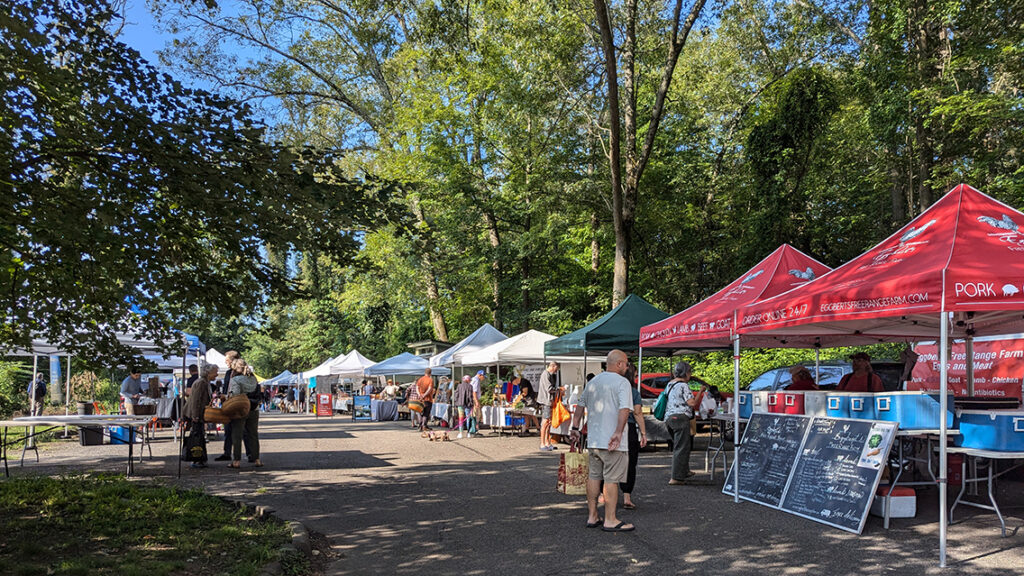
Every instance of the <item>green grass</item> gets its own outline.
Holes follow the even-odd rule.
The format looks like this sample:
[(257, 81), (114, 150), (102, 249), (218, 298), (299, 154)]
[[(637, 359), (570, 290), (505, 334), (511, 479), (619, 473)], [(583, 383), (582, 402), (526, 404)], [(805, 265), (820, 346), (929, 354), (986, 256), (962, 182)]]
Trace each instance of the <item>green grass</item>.
[[(34, 438), (37, 446), (51, 442), (62, 440), (63, 430), (63, 426), (46, 432), (37, 434)], [(13, 440), (17, 438), (21, 438), (28, 432), (28, 427), (9, 427), (7, 433), (8, 440)], [(12, 443), (9, 447), (12, 453), (15, 448), (20, 450), (25, 440), (20, 440)], [(36, 427), (37, 432), (51, 426), (40, 426)], [(70, 430), (75, 431), (74, 426)], [(73, 438), (77, 439), (77, 435)]]
[(199, 491), (182, 491), (175, 488), (134, 482), (111, 476), (76, 476), (72, 477), (10, 479), (0, 484), (0, 574), (23, 576), (52, 574), (142, 576), (194, 574), (256, 575), (263, 565), (277, 558), (278, 548), (290, 541), (290, 532), (283, 523), (256, 519), (238, 508)]

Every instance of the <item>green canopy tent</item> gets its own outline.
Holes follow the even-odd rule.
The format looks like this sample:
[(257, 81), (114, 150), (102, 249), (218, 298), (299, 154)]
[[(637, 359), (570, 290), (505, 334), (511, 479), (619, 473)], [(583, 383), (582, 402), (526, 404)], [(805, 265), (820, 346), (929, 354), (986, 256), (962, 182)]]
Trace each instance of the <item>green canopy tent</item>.
[(582, 356), (590, 352), (608, 352), (615, 349), (631, 352), (639, 350), (639, 333), (641, 328), (647, 325), (668, 318), (668, 314), (659, 310), (635, 294), (630, 294), (621, 304), (594, 322), (573, 332), (546, 342), (544, 348), (546, 356)]
[(619, 349), (625, 352), (639, 352), (641, 356), (638, 363), (642, 373), (642, 352), (639, 342), (639, 330), (648, 324), (666, 319), (670, 316), (634, 294), (630, 294), (620, 305), (589, 325), (545, 343), (545, 356), (583, 356), (585, 366), (588, 353), (597, 352), (608, 352), (615, 349)]

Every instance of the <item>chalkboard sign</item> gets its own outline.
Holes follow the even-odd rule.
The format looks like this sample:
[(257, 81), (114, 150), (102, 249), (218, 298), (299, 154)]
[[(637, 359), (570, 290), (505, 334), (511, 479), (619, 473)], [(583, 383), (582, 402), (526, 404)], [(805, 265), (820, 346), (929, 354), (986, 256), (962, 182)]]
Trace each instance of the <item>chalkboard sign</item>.
[(781, 508), (792, 513), (845, 530), (857, 533), (861, 532), (880, 479), (880, 474), (893, 440), (896, 427), (894, 423), (857, 420), (814, 418), (794, 468), (791, 482), (785, 493)]
[[(753, 413), (747, 425), (739, 451), (739, 497), (774, 507), (779, 507), (811, 418), (804, 416), (761, 413)], [(729, 472), (723, 492), (734, 495), (734, 472)]]

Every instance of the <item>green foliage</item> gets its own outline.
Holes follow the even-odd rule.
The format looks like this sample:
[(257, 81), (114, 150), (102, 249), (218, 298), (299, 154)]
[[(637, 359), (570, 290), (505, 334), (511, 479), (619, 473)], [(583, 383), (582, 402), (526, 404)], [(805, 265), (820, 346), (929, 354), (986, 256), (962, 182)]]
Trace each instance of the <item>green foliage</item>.
[(229, 318), (252, 314), (272, 297), (290, 294), (295, 288), (288, 275), (262, 258), (263, 245), (316, 250), (342, 259), (358, 247), (356, 231), (368, 222), (385, 218), (385, 188), (371, 178), (354, 180), (341, 173), (336, 155), (267, 143), (267, 134), (243, 104), (200, 90), (187, 89), (168, 75), (158, 72), (108, 31), (115, 16), (104, 1), (16, 0), (0, 17), (0, 77), (7, 79), (0, 91), (0, 274), (3, 306), (0, 345), (26, 345), (31, 337), (43, 337), (89, 359), (107, 353), (107, 360), (126, 360), (133, 352), (115, 341), (113, 331), (130, 332), (173, 345), (172, 328), (211, 315)]
[(175, 488), (144, 484), (106, 476), (74, 476), (57, 478), (15, 478), (0, 485), (0, 528), (6, 534), (14, 535), (0, 551), (0, 572), (7, 574), (144, 574), (154, 576), (186, 573), (216, 573), (242, 576), (258, 574), (263, 565), (276, 558), (277, 550), (290, 539), (287, 527), (278, 522), (266, 522), (201, 491), (181, 491)]
[(0, 418), (10, 418), (15, 411), (27, 411), (29, 400), (26, 390), (31, 377), (26, 373), (22, 364), (15, 362), (0, 362)]

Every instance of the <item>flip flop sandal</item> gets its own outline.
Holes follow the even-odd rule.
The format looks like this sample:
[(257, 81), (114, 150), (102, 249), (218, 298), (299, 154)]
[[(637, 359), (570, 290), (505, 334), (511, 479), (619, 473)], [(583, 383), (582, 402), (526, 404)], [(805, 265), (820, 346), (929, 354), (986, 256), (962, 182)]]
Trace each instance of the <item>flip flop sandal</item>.
[(631, 526), (626, 527), (626, 523), (624, 521), (620, 521), (616, 526), (610, 528), (608, 527), (602, 526), (602, 531), (609, 532), (627, 532), (635, 530), (635, 526), (629, 525)]
[(586, 528), (596, 528), (602, 525), (604, 521), (599, 519), (598, 521), (591, 523), (592, 522), (587, 522), (586, 524)]
[(637, 505), (630, 503), (626, 504), (623, 504), (623, 509), (631, 510), (635, 510)]

